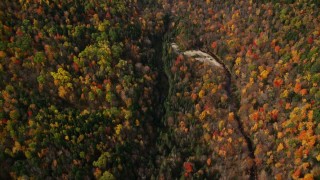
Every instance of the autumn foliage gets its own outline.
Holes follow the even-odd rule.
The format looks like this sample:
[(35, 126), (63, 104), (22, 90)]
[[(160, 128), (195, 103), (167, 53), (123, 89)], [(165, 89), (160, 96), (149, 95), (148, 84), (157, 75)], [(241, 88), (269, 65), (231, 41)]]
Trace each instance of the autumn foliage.
[[(239, 147), (237, 139), (231, 134), (225, 136), (223, 129), (227, 130), (231, 126), (226, 124), (235, 120), (236, 113), (242, 123), (242, 127), (253, 143), (255, 159), (240, 159), (238, 164), (257, 167), (257, 179), (300, 179), (298, 178), (313, 179), (319, 178), (319, 144), (319, 104), (319, 75), (319, 40), (320, 32), (318, 27), (320, 22), (314, 19), (319, 19), (318, 2), (306, 3), (306, 1), (284, 1), (278, 2), (270, 1), (252, 2), (254, 1), (220, 2), (216, 1), (196, 2), (179, 1), (175, 3), (174, 11), (189, 20), (179, 20), (175, 27), (182, 29), (177, 35), (175, 40), (185, 49), (198, 48), (203, 45), (207, 50), (218, 54), (226, 66), (231, 70), (233, 91), (237, 95), (239, 107), (237, 111), (224, 114), (220, 109), (219, 113), (223, 117), (212, 117), (212, 112), (223, 106), (224, 99), (222, 94), (212, 97), (212, 93), (220, 93), (215, 88), (207, 90), (203, 87), (214, 87), (207, 84), (207, 76), (211, 80), (216, 79), (217, 87), (225, 84), (215, 69), (213, 74), (204, 67), (195, 65), (189, 65), (190, 72), (195, 72), (190, 76), (195, 79), (201, 76), (190, 86), (178, 86), (183, 82), (184, 72), (178, 70), (174, 72), (176, 79), (175, 86), (187, 96), (183, 98), (177, 96), (172, 98), (172, 103), (179, 101), (183, 102), (191, 100), (190, 106), (187, 102), (179, 105), (184, 107), (191, 106), (188, 110), (180, 111), (181, 107), (175, 107), (177, 114), (177, 119), (185, 114), (201, 122), (204, 141), (209, 142), (216, 138), (218, 142), (210, 143), (205, 149), (214, 154), (231, 159), (223, 162), (233, 173), (236, 166), (227, 166), (228, 162), (238, 162), (235, 158), (240, 156), (240, 151), (236, 150), (231, 153), (232, 146)], [(212, 177), (205, 162), (198, 164), (193, 177), (198, 177), (199, 170)], [(188, 122), (186, 128), (190, 129), (196, 127), (191, 119), (185, 118), (183, 122)], [(222, 170), (226, 167), (216, 168), (224, 179), (228, 176)], [(215, 152), (213, 148), (219, 142), (225, 142)], [(200, 161), (193, 157), (194, 153), (188, 153), (191, 154), (187, 160), (194, 159), (193, 163)], [(195, 130), (189, 130), (186, 136), (189, 138)], [(193, 141), (198, 142), (201, 137), (195, 136)], [(239, 173), (233, 175), (229, 172), (229, 176), (240, 177)], [(232, 127), (233, 133), (237, 132), (237, 127)], [(174, 139), (182, 144), (184, 140)], [(210, 104), (202, 99), (210, 99)], [(206, 118), (210, 118), (210, 122), (205, 122)], [(228, 141), (233, 143), (228, 146)], [(217, 120), (217, 126), (213, 125)], [(210, 134), (210, 139), (206, 134)]]
[[(176, 0), (143, 0), (139, 1), (111, 0), (80, 0), (74, 1), (52, 0), (21, 0), (17, 1), (1, 0), (0, 6), (0, 179), (201, 179), (250, 179), (318, 179), (320, 175), (319, 135), (320, 131), (320, 28), (320, 3), (315, 0), (298, 0), (226, 1), (214, 0), (198, 1)], [(197, 49), (219, 55), (225, 69), (173, 52), (169, 44), (173, 42), (177, 43), (182, 51)]]

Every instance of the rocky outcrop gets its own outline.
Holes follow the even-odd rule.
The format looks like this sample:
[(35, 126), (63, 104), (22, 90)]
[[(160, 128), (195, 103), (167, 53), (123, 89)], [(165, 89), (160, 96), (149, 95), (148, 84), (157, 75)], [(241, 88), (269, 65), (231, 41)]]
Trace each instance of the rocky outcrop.
[(171, 43), (171, 46), (175, 53), (180, 54), (180, 53), (188, 57), (191, 57), (198, 61), (206, 63), (209, 63), (220, 68), (224, 68), (223, 67), (217, 60), (217, 59), (206, 53), (199, 50), (190, 50), (183, 52), (180, 51), (179, 46), (175, 43)]

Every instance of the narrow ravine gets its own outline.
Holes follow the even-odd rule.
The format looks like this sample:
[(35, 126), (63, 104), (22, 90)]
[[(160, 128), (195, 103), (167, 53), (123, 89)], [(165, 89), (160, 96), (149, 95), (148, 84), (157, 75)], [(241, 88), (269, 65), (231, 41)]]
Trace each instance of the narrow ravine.
[[(160, 133), (164, 128), (162, 121), (162, 120), (166, 114), (165, 101), (168, 95), (169, 89), (168, 91), (169, 87), (168, 79), (165, 72), (164, 68), (164, 64), (162, 60), (163, 53), (162, 49), (163, 39), (163, 35), (159, 36), (154, 36), (149, 39), (153, 42), (152, 47), (155, 51), (155, 54), (152, 60), (152, 66), (158, 74), (157, 75), (155, 86), (154, 97), (154, 101), (156, 102), (153, 108), (154, 108), (151, 115), (154, 118), (152, 123), (154, 136), (151, 143), (152, 145), (150, 152), (150, 162), (152, 162), (152, 164), (156, 164), (156, 159), (158, 152), (156, 143)], [(151, 178), (151, 175), (149, 175), (145, 178)]]
[(246, 142), (249, 151), (249, 155), (252, 160), (253, 164), (251, 168), (249, 173), (250, 175), (250, 180), (258, 179), (257, 178), (257, 167), (255, 161), (255, 156), (254, 151), (255, 151), (253, 143), (251, 139), (248, 134), (244, 131), (243, 123), (240, 118), (237, 112), (238, 112), (239, 108), (239, 104), (237, 97), (236, 98), (232, 89), (231, 90), (232, 84), (232, 75), (230, 71), (227, 67), (221, 60), (220, 58), (215, 55), (215, 54), (208, 51), (208, 55), (209, 54), (217, 61), (218, 61), (224, 70), (227, 78), (227, 82), (225, 88), (229, 98), (229, 110), (234, 113), (234, 116), (238, 126), (238, 129), (244, 138)]
[(244, 131), (243, 123), (240, 118), (238, 114), (239, 106), (240, 103), (235, 94), (234, 90), (232, 90), (232, 75), (230, 71), (220, 58), (213, 53), (206, 49), (202, 50), (190, 50), (183, 52), (180, 51), (179, 46), (175, 43), (171, 43), (171, 47), (176, 54), (182, 54), (188, 57), (191, 57), (198, 61), (208, 63), (213, 66), (215, 66), (223, 69), (226, 77), (226, 81), (225, 90), (226, 90), (229, 101), (229, 111), (234, 113), (234, 116), (237, 123), (238, 129), (241, 134), (245, 140), (247, 147), (249, 151), (249, 156), (253, 163), (249, 171), (250, 179), (251, 180), (257, 179), (257, 168), (255, 162), (254, 146), (252, 141), (248, 134)]

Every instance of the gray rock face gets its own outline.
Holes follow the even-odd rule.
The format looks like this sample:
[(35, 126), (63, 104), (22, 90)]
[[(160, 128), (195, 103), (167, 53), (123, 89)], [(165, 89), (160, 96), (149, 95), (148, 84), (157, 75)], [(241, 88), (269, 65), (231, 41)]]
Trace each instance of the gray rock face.
[(204, 62), (205, 63), (209, 63), (220, 68), (224, 68), (223, 67), (215, 58), (208, 54), (199, 50), (190, 50), (183, 52), (180, 51), (179, 46), (175, 43), (171, 43), (171, 47), (175, 53), (180, 54), (182, 54), (188, 57), (191, 57), (198, 61)]

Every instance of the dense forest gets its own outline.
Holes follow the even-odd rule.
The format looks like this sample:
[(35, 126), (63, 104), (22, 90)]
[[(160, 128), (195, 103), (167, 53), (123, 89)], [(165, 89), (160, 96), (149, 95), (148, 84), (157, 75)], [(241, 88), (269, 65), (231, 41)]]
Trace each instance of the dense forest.
[[(263, 0), (259, 1), (215, 0), (196, 1), (186, 0), (0, 0), (0, 179), (218, 179), (298, 179), (311, 180), (320, 178), (320, 2), (316, 0)], [(185, 52), (189, 50), (198, 50), (210, 54), (219, 62), (219, 66), (201, 61), (196, 57), (187, 56)], [(173, 48), (172, 43), (179, 47), (179, 52)]]

